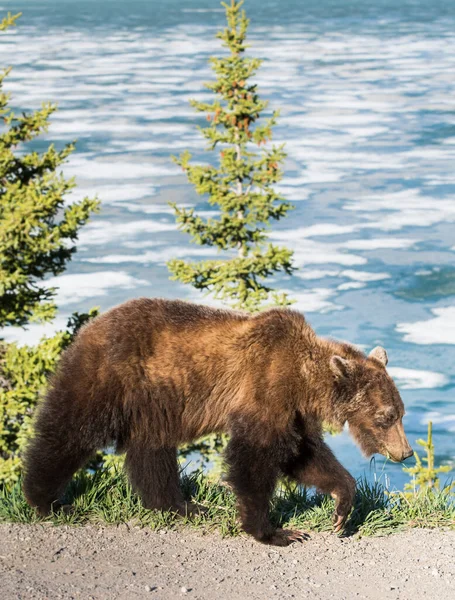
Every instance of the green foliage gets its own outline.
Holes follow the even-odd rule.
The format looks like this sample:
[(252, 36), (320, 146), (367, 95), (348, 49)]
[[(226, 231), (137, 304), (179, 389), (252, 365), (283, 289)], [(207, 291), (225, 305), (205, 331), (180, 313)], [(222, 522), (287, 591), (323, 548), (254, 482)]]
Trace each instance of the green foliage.
[[(65, 524), (72, 525), (88, 523), (128, 524), (158, 530), (188, 527), (205, 531), (217, 531), (224, 536), (235, 536), (241, 533), (234, 494), (228, 486), (213, 482), (200, 472), (181, 476), (185, 499), (201, 506), (206, 512), (184, 520), (169, 512), (144, 509), (137, 495), (133, 493), (123, 472), (115, 468), (91, 473), (80, 471), (68, 487), (64, 501), (72, 505), (72, 509), (55, 513), (45, 520), (58, 525)], [(416, 495), (409, 499), (401, 495), (389, 495), (379, 483), (371, 484), (362, 479), (358, 484), (354, 507), (344, 533), (366, 536), (381, 535), (416, 527), (442, 527), (455, 528), (455, 504), (450, 499), (447, 489), (436, 490), (430, 495)], [(331, 531), (334, 501), (329, 497), (311, 493), (304, 488), (296, 486), (282, 486), (273, 498), (271, 518), (277, 526), (310, 531)], [(43, 522), (27, 504), (22, 494), (21, 481), (11, 484), (0, 486), (0, 522), (12, 522), (29, 523)]]
[(416, 493), (439, 489), (440, 483), (438, 474), (451, 472), (452, 467), (449, 465), (435, 467), (434, 452), (434, 447), (432, 435), (432, 421), (428, 422), (428, 433), (427, 440), (420, 439), (416, 442), (425, 449), (426, 455), (421, 459), (415, 451), (414, 456), (416, 460), (415, 466), (411, 467), (404, 467), (403, 470), (412, 476), (412, 481), (406, 484), (404, 489), (411, 491), (406, 494), (408, 496), (412, 493)]
[(219, 167), (189, 164), (191, 156), (187, 151), (175, 160), (181, 167), (199, 195), (207, 196), (208, 202), (219, 210), (219, 216), (205, 219), (190, 209), (173, 206), (181, 230), (191, 235), (193, 242), (227, 252), (229, 259), (192, 262), (176, 259), (169, 261), (168, 266), (174, 279), (193, 286), (197, 289), (213, 292), (215, 297), (244, 310), (257, 311), (267, 302), (277, 305), (290, 305), (286, 294), (278, 294), (264, 282), (279, 271), (292, 272), (292, 251), (267, 242), (266, 230), (271, 221), (283, 218), (292, 207), (272, 187), (282, 176), (281, 166), (286, 156), (282, 146), (273, 146), (269, 149), (255, 152), (251, 149), (251, 145), (265, 146), (272, 136), (272, 130), (278, 115), (277, 111), (263, 123), (258, 121), (269, 103), (259, 98), (256, 84), (250, 82), (262, 62), (258, 59), (245, 57), (247, 28), (249, 22), (241, 9), (243, 2), (232, 1), (230, 5), (222, 3), (226, 10), (227, 27), (216, 35), (230, 52), (227, 57), (210, 59), (217, 80), (205, 85), (216, 95), (212, 103), (192, 101), (192, 105), (206, 116), (209, 125), (199, 129), (208, 143), (208, 151), (219, 148)]
[[(64, 198), (75, 186), (73, 179), (66, 179), (57, 171), (74, 149), (74, 145), (70, 144), (58, 152), (52, 144), (42, 153), (29, 150), (26, 145), (48, 129), (50, 115), (57, 109), (54, 104), (45, 104), (37, 111), (16, 116), (8, 106), (9, 95), (3, 92), (2, 85), (10, 70), (6, 69), (0, 76), (0, 115), (4, 126), (0, 133), (0, 326), (11, 325), (25, 325), (31, 320), (49, 320), (55, 315), (56, 307), (53, 301), (55, 290), (46, 286), (43, 280), (49, 274), (57, 275), (62, 272), (76, 249), (73, 243), (76, 239), (79, 228), (86, 223), (91, 213), (97, 209), (98, 201), (88, 198), (65, 206)], [(13, 16), (9, 15), (1, 22), (0, 31), (14, 24), (19, 15)]]
[(58, 332), (52, 337), (44, 337), (37, 346), (18, 346), (13, 343), (0, 345), (0, 481), (8, 481), (17, 480), (21, 467), (21, 457), (32, 428), (32, 418), (36, 405), (46, 388), (48, 377), (53, 373), (62, 352), (70, 343), (80, 326), (97, 314), (97, 309), (92, 309), (88, 315), (74, 313), (68, 322), (68, 329)]

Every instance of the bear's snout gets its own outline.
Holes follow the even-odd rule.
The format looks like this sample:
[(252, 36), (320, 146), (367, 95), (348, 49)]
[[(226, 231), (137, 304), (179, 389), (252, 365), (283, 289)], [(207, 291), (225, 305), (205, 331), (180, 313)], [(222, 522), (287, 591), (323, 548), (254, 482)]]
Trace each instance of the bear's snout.
[(394, 462), (398, 462), (396, 463), (402, 462), (413, 455), (413, 450), (414, 449), (410, 448), (406, 451), (401, 454), (401, 457), (393, 454), (388, 450), (386, 450), (386, 455)]
[(407, 459), (414, 455), (412, 454), (414, 453), (412, 448), (410, 447), (408, 451), (404, 453), (402, 457), (402, 461), (406, 460)]
[(413, 455), (413, 451), (406, 437), (401, 419), (388, 429), (384, 443), (385, 449), (388, 456), (395, 462), (402, 462)]

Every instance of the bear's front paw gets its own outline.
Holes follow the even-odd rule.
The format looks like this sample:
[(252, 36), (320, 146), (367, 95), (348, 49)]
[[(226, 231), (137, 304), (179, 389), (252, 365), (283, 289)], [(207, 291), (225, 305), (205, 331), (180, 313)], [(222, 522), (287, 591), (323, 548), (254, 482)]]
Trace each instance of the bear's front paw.
[(346, 514), (339, 514), (336, 510), (333, 516), (334, 532), (337, 533), (341, 531), (344, 526), (345, 523), (348, 515)]
[(265, 538), (258, 540), (263, 543), (271, 545), (280, 546), (287, 546), (295, 542), (302, 542), (309, 539), (309, 535), (307, 533), (296, 530), (277, 529), (274, 533), (270, 535)]
[(335, 510), (333, 518), (334, 532), (337, 533), (343, 528), (351, 510), (353, 504), (355, 493), (355, 482), (352, 478), (348, 481), (349, 485), (341, 491), (332, 493), (332, 497), (336, 500)]

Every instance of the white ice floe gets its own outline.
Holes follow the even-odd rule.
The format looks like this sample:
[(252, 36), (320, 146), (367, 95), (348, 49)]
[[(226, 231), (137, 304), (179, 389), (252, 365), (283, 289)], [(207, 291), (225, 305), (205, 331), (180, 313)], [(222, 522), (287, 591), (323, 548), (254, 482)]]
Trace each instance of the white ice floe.
[(367, 259), (361, 256), (347, 252), (340, 251), (338, 245), (334, 244), (317, 242), (309, 239), (304, 239), (298, 244), (292, 242), (283, 237), (282, 242), (286, 244), (294, 250), (294, 260), (297, 267), (303, 268), (309, 265), (324, 265), (337, 264), (345, 266), (350, 266), (363, 265), (367, 263)]
[(95, 221), (90, 223), (83, 229), (79, 235), (79, 243), (80, 247), (91, 245), (99, 245), (118, 240), (129, 241), (139, 234), (154, 234), (176, 230), (176, 223), (158, 221), (151, 219), (146, 220), (132, 221), (121, 223), (113, 223), (106, 221)]
[(205, 248), (178, 246), (167, 246), (154, 251), (153, 250), (135, 254), (115, 254), (85, 259), (81, 259), (85, 262), (100, 264), (117, 264), (128, 263), (151, 264), (164, 264), (168, 261), (175, 258), (187, 258), (191, 260), (198, 258), (216, 258), (216, 251), (212, 248)]
[(311, 280), (322, 279), (326, 277), (348, 278), (356, 282), (368, 282), (379, 281), (390, 278), (390, 274), (382, 272), (376, 273), (350, 269), (340, 270), (316, 269), (304, 269), (295, 273), (294, 276), (304, 280)]
[(337, 277), (341, 274), (339, 270), (312, 269), (306, 269), (299, 271), (295, 271), (294, 276), (304, 280), (313, 280), (322, 279), (326, 277)]
[(149, 285), (148, 281), (142, 280), (135, 278), (123, 271), (102, 271), (79, 274), (66, 274), (51, 278), (45, 282), (49, 287), (53, 287), (57, 288), (56, 295), (56, 301), (59, 306), (63, 306), (76, 303), (83, 299), (99, 297), (108, 294), (109, 290), (117, 288), (126, 289), (133, 289), (142, 285)]
[(423, 195), (420, 189), (409, 189), (396, 192), (374, 194), (347, 202), (343, 207), (346, 210), (354, 211), (358, 214), (364, 214), (370, 222), (365, 222), (360, 226), (362, 229), (369, 228), (387, 231), (396, 231), (408, 226), (425, 227), (441, 222), (455, 222), (455, 204), (452, 198), (437, 198)]
[(431, 411), (426, 413), (425, 417), (421, 419), (421, 424), (426, 425), (430, 420), (433, 424), (440, 425), (444, 425), (446, 430), (450, 432), (455, 432), (455, 415), (445, 415), (439, 412), (435, 411)]
[(225, 12), (223, 8), (210, 8), (212, 9), (206, 8), (182, 8), (182, 12), (193, 13), (223, 13)]
[(455, 306), (448, 307), (444, 307), (432, 309), (432, 313), (436, 316), (427, 320), (410, 323), (399, 323), (396, 328), (400, 333), (404, 333), (404, 341), (420, 344), (455, 344)]
[(15, 342), (19, 345), (27, 345), (34, 346), (39, 342), (41, 338), (45, 336), (49, 337), (56, 333), (57, 331), (66, 329), (67, 322), (70, 315), (65, 316), (60, 315), (50, 323), (38, 324), (36, 323), (28, 324), (26, 330), (18, 327), (10, 327), (0, 330), (0, 337), (4, 339), (7, 342)]
[(343, 306), (335, 304), (329, 300), (334, 294), (334, 290), (326, 288), (316, 288), (307, 291), (283, 290), (288, 293), (290, 298), (296, 302), (292, 306), (293, 309), (300, 311), (304, 313), (309, 312), (328, 312), (334, 310), (342, 310)]
[(301, 228), (294, 230), (289, 230), (274, 232), (270, 234), (270, 238), (279, 243), (284, 243), (294, 251), (294, 259), (296, 267), (303, 267), (316, 264), (321, 265), (338, 264), (348, 266), (362, 265), (367, 263), (366, 259), (353, 253), (345, 252), (339, 250), (339, 245), (334, 243), (325, 243), (313, 240), (303, 236), (303, 232)]
[(336, 288), (341, 291), (346, 291), (352, 289), (360, 289), (366, 286), (366, 284), (362, 282), (358, 281), (351, 281), (353, 282), (348, 282), (341, 284)]
[(367, 282), (378, 281), (390, 278), (390, 275), (387, 273), (375, 273), (357, 270), (344, 270), (340, 272), (340, 276), (349, 278), (355, 281), (363, 282)]
[(69, 202), (78, 201), (86, 197), (92, 197), (97, 196), (103, 205), (126, 203), (126, 202), (154, 196), (156, 192), (156, 188), (149, 184), (145, 183), (141, 184), (130, 182), (113, 186), (111, 185), (95, 184), (88, 186), (81, 185), (74, 189), (68, 197)]
[(84, 157), (79, 155), (70, 160), (69, 164), (65, 168), (65, 173), (70, 176), (77, 176), (84, 180), (90, 179), (99, 180), (135, 180), (141, 178), (146, 178), (167, 176), (179, 174), (178, 168), (173, 166), (171, 162), (167, 164), (158, 164), (155, 162), (133, 162), (130, 158), (124, 157), (121, 161), (117, 155), (110, 157), (106, 156), (103, 160), (98, 160), (92, 156)]
[(396, 381), (399, 388), (404, 389), (431, 389), (443, 387), (449, 383), (449, 379), (445, 374), (424, 370), (419, 370), (400, 367), (388, 367), (388, 372)]
[(335, 224), (329, 223), (318, 223), (318, 224), (303, 228), (299, 228), (298, 230), (294, 230), (294, 234), (303, 237), (328, 236), (348, 234), (353, 232), (359, 228), (355, 225), (351, 225), (343, 226)]
[(294, 203), (297, 202), (301, 202), (308, 199), (310, 192), (309, 188), (300, 187), (296, 186), (281, 184), (275, 186), (276, 192), (282, 195), (285, 199)]
[(342, 247), (349, 249), (360, 250), (393, 249), (408, 248), (416, 243), (419, 240), (412, 239), (388, 237), (389, 238), (383, 238), (361, 239), (351, 240), (341, 243)]

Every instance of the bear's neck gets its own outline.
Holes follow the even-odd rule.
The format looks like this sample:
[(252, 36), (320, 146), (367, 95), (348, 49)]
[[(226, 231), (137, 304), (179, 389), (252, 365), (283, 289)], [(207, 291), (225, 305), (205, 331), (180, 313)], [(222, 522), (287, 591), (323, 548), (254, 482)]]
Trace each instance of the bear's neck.
[(305, 398), (301, 398), (305, 404), (308, 411), (316, 413), (318, 420), (327, 424), (337, 430), (342, 428), (347, 419), (350, 400), (355, 396), (355, 390), (351, 390), (346, 387), (341, 387), (337, 383), (330, 365), (332, 357), (336, 355), (348, 359), (363, 359), (364, 355), (350, 344), (318, 338), (316, 344), (311, 354), (311, 360), (307, 361), (304, 371), (305, 385)]

